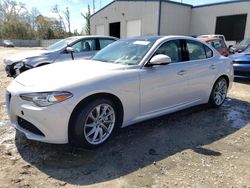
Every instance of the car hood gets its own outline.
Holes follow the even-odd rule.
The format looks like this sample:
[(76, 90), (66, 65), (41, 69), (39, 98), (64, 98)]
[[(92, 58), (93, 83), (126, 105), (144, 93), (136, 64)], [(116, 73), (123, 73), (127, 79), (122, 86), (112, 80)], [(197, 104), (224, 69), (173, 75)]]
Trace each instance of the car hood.
[(53, 52), (46, 50), (32, 50), (30, 51), (29, 51), (21, 53), (16, 54), (11, 56), (4, 59), (4, 63), (7, 65), (10, 65), (14, 63), (25, 59), (30, 58), (36, 57), (44, 55), (51, 53)]
[(57, 89), (85, 82), (92, 81), (96, 79), (100, 79), (102, 77), (109, 76), (111, 71), (119, 70), (124, 69), (128, 67), (127, 65), (122, 65), (110, 63), (106, 63), (97, 61), (89, 60), (78, 60), (80, 61), (75, 61), (61, 62), (43, 66), (29, 70), (19, 75), (15, 80), (17, 82), (21, 84), (26, 87), (34, 87), (38, 90), (44, 90)]

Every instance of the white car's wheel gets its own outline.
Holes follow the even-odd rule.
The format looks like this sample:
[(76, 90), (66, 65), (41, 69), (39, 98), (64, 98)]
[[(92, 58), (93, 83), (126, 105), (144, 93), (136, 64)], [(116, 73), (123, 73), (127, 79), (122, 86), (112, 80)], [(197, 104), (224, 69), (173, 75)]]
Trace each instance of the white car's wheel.
[(224, 102), (226, 98), (228, 89), (228, 84), (226, 79), (222, 77), (218, 79), (214, 85), (211, 93), (209, 102), (212, 106), (213, 107), (220, 107)]
[(75, 123), (71, 128), (73, 128), (72, 132), (71, 137), (74, 141), (74, 143), (87, 149), (93, 149), (106, 142), (111, 135), (116, 125), (117, 119), (116, 110), (112, 101), (105, 99), (97, 99), (87, 104), (82, 110), (80, 110), (76, 116)]

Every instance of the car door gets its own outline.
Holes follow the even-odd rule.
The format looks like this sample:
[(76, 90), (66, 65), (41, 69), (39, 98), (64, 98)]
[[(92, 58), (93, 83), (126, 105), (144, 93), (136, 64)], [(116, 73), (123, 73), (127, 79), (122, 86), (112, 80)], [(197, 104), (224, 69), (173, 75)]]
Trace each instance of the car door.
[(188, 100), (191, 101), (199, 103), (206, 102), (210, 94), (210, 90), (213, 83), (218, 72), (216, 66), (217, 62), (216, 61), (214, 57), (213, 59), (213, 51), (208, 47), (200, 42), (192, 40), (186, 40), (186, 43), (185, 48), (187, 52), (188, 56), (188, 58), (186, 62), (184, 62), (188, 65), (186, 71), (186, 76), (188, 79), (188, 89), (186, 92), (186, 97), (188, 97)]
[(186, 96), (186, 92), (188, 88), (187, 83), (188, 83), (188, 79), (185, 73), (188, 65), (182, 62), (183, 61), (182, 46), (181, 41), (177, 40), (172, 40), (164, 43), (158, 48), (153, 56), (159, 54), (163, 54), (167, 55), (172, 59), (172, 63), (165, 65), (158, 65), (149, 67), (145, 66), (142, 70), (140, 74), (141, 81), (140, 85), (141, 105), (141, 114), (143, 115), (150, 114), (156, 112), (165, 111), (179, 108), (183, 106), (188, 102), (188, 98)]
[[(97, 44), (98, 42), (96, 38), (87, 38), (76, 41), (75, 43), (71, 44), (72, 49), (73, 47), (74, 53), (73, 51), (73, 56), (75, 60), (84, 59), (89, 59), (96, 54), (97, 50)], [(65, 48), (61, 53), (60, 52), (58, 56), (55, 61), (56, 62), (67, 61), (72, 60), (71, 53), (66, 52)]]
[(79, 41), (72, 45), (73, 50), (74, 48), (73, 56), (74, 54), (74, 59), (78, 60), (81, 59), (89, 59), (93, 56), (94, 56), (97, 51), (97, 39), (93, 38), (88, 38), (90, 39), (83, 39)]

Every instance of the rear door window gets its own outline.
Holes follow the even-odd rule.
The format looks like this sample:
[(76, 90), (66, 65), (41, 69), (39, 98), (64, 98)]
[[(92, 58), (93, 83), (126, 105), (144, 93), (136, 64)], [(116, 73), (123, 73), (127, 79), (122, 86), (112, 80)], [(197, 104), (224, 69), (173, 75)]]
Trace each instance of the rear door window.
[(213, 52), (210, 48), (205, 45), (204, 46), (206, 52), (206, 56), (207, 58), (211, 58), (213, 56)]
[(203, 44), (199, 42), (190, 40), (187, 40), (186, 43), (187, 45), (186, 46), (188, 53), (190, 62), (192, 60), (197, 60), (206, 59), (207, 57), (205, 49)]
[(96, 50), (96, 46), (95, 39), (84, 39), (82, 40), (81, 40), (77, 42), (73, 45), (72, 44), (72, 48), (73, 48), (75, 53), (85, 52), (92, 51)]

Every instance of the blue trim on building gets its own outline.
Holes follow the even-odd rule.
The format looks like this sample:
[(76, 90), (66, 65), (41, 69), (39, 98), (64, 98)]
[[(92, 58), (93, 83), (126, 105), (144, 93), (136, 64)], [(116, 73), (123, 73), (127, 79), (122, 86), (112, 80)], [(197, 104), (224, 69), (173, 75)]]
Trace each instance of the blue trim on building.
[(135, 1), (133, 2), (138, 1), (147, 1), (145, 2), (150, 1), (154, 1), (159, 2), (159, 1), (175, 4), (185, 6), (193, 7), (192, 5), (183, 3), (176, 2), (168, 0), (114, 0), (108, 4), (96, 12), (89, 17), (92, 17), (93, 16), (107, 7), (114, 3), (114, 2), (125, 1), (129, 2), (130, 1)]
[(164, 2), (178, 5), (187, 6), (192, 8), (194, 6), (190, 4), (177, 2), (168, 0), (161, 0)]
[(206, 7), (220, 5), (228, 4), (239, 3), (246, 2), (250, 2), (250, 0), (232, 0), (234, 1), (229, 1), (214, 3), (201, 5), (193, 6), (193, 8), (197, 8)]
[(90, 18), (96, 14), (101, 11), (115, 2), (116, 1), (113, 1), (111, 2), (96, 12), (90, 16)]

